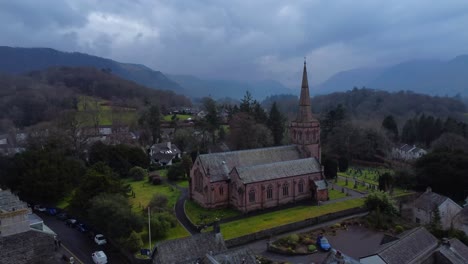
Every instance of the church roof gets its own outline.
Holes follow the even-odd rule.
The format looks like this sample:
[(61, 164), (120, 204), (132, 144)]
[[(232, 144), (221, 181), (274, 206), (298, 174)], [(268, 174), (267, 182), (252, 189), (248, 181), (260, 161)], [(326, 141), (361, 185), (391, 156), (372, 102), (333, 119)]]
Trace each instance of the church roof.
[(306, 62), (304, 62), (303, 74), (302, 81), (300, 99), (298, 116), (296, 121), (299, 122), (310, 122), (314, 121), (312, 114), (310, 96), (309, 90), (307, 73)]
[(298, 146), (294, 145), (264, 148), (227, 152), (204, 154), (199, 156), (199, 160), (203, 166), (206, 173), (210, 178), (211, 182), (226, 180), (229, 178), (229, 174), (233, 168), (248, 167), (258, 165), (301, 159), (301, 154)]
[(321, 166), (315, 158), (307, 158), (305, 159), (301, 159), (272, 163), (251, 166), (243, 167), (235, 167), (241, 181), (245, 184), (256, 182), (265, 181), (275, 179), (308, 174), (320, 172), (321, 170)]

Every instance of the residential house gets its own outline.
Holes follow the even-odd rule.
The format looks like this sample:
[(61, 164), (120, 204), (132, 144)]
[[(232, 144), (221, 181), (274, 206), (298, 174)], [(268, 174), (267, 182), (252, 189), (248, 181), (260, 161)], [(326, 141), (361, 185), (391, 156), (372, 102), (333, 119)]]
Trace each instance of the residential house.
[(401, 234), (398, 239), (382, 245), (377, 252), (371, 255), (360, 258), (360, 264), (407, 264), (411, 263), (434, 264), (464, 264), (468, 263), (468, 247), (457, 239), (445, 239), (441, 243), (428, 231), (423, 227), (418, 227)]
[(393, 158), (403, 160), (409, 161), (412, 160), (417, 159), (427, 154), (427, 151), (414, 145), (403, 144), (398, 147), (392, 149), (392, 154)]
[(201, 233), (188, 237), (165, 241), (161, 242), (156, 245), (156, 254), (153, 260), (153, 264), (189, 264), (202, 263), (201, 261), (205, 258), (207, 254), (214, 255), (227, 250), (221, 233), (217, 232), (209, 232), (205, 233)]
[(379, 248), (377, 252), (371, 255), (360, 258), (360, 263), (365, 264), (396, 264), (419, 263), (424, 263), (438, 247), (438, 239), (435, 237), (423, 227), (419, 227), (403, 233), (397, 240), (383, 245)]
[(357, 260), (351, 257), (344, 254), (340, 251), (333, 249), (331, 249), (324, 261), (323, 260), (322, 264), (359, 264), (361, 263)]
[(62, 263), (60, 259), (61, 256), (54, 251), (54, 233), (44, 225), (42, 220), (36, 215), (31, 213), (30, 208), (15, 195), (8, 190), (0, 190), (0, 263), (30, 264), (31, 263)]
[(468, 236), (468, 207), (464, 207), (455, 217), (453, 222), (454, 228), (461, 230), (467, 234)]
[(306, 66), (304, 62), (303, 74), (298, 116), (289, 126), (290, 140), (293, 145), (198, 155), (190, 172), (191, 177), (189, 197), (204, 207), (209, 208), (226, 207), (230, 206), (245, 212), (273, 207), (302, 200), (310, 200), (315, 202), (328, 200), (328, 192), (326, 183), (323, 176), (321, 163), (320, 122), (312, 116)]
[(173, 160), (177, 158), (180, 159), (181, 157), (181, 152), (178, 147), (170, 142), (165, 142), (163, 143), (155, 144), (150, 147), (149, 152), (150, 157), (152, 165), (153, 164), (158, 164), (163, 166), (168, 165), (172, 165)]
[(463, 208), (449, 198), (445, 196), (432, 192), (432, 188), (428, 187), (425, 192), (412, 202), (403, 205), (403, 211), (407, 212), (403, 216), (409, 220), (416, 223), (423, 225), (429, 224), (433, 220), (434, 212), (437, 208), (439, 212), (441, 220), (441, 224), (443, 229), (449, 229), (453, 223), (455, 217)]

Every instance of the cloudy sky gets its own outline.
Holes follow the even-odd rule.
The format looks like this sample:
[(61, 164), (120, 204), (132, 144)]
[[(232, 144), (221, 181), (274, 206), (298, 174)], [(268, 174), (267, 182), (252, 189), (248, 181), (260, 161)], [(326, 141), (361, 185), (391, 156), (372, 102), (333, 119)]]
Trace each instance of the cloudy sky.
[(319, 83), (338, 71), (359, 67), (369, 67), (387, 65), (410, 59), (427, 58), (448, 59), (460, 54), (468, 54), (468, 1), (389, 0), (342, 0), (306, 0), (107, 0), (0, 0), (0, 45), (27, 47), (50, 47), (65, 51), (79, 51), (120, 61), (144, 64), (154, 69), (169, 73), (194, 75), (207, 78), (250, 79), (274, 79), (292, 87), (300, 85), (300, 75), (303, 57), (307, 56), (310, 83)]

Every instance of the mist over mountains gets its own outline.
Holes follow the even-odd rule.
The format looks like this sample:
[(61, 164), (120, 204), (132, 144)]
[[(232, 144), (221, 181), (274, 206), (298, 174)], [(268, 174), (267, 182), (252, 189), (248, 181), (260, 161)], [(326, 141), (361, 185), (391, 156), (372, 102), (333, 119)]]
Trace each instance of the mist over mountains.
[(375, 89), (390, 91), (398, 91), (405, 90), (433, 95), (446, 96), (444, 95), (453, 96), (459, 94), (463, 96), (468, 96), (468, 55), (460, 55), (449, 61), (435, 60), (415, 60), (403, 62), (386, 68), (361, 68), (344, 71), (337, 73), (321, 84), (316, 87), (317, 93), (324, 94), (332, 92), (349, 90), (355, 87), (364, 87)]
[[(241, 99), (248, 90), (255, 99), (261, 100), (269, 96), (277, 94), (299, 94), (299, 87), (291, 89), (277, 81), (271, 80), (245, 81), (216, 79), (204, 79), (189, 75), (166, 74), (140, 64), (123, 63), (108, 59), (77, 52), (63, 52), (48, 48), (17, 48), (0, 46), (0, 72), (17, 74), (59, 66), (79, 67), (84, 66), (107, 70), (120, 77), (154, 89), (170, 90), (194, 98), (209, 96), (215, 99), (230, 97), (236, 99)], [(449, 96), (461, 95), (468, 98), (468, 55), (461, 55), (449, 61), (435, 60), (413, 60), (386, 67), (364, 68), (357, 68), (337, 73), (324, 82), (312, 88), (311, 95), (324, 94), (341, 91), (347, 91), (355, 87), (365, 87), (373, 89), (391, 91), (410, 91), (432, 95)]]

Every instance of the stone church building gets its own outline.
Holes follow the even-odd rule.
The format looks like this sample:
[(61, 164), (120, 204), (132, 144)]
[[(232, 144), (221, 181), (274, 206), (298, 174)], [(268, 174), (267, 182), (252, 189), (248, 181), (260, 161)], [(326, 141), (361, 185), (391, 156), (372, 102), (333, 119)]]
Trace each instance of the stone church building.
[(232, 207), (244, 212), (273, 207), (301, 200), (322, 201), (328, 200), (328, 190), (324, 179), (320, 162), (321, 157), (320, 138), (320, 124), (312, 115), (306, 67), (306, 63), (304, 62), (303, 74), (298, 116), (289, 126), (289, 134), (292, 145), (199, 155), (195, 161), (190, 173), (191, 178), (190, 185), (190, 198), (206, 208)]

